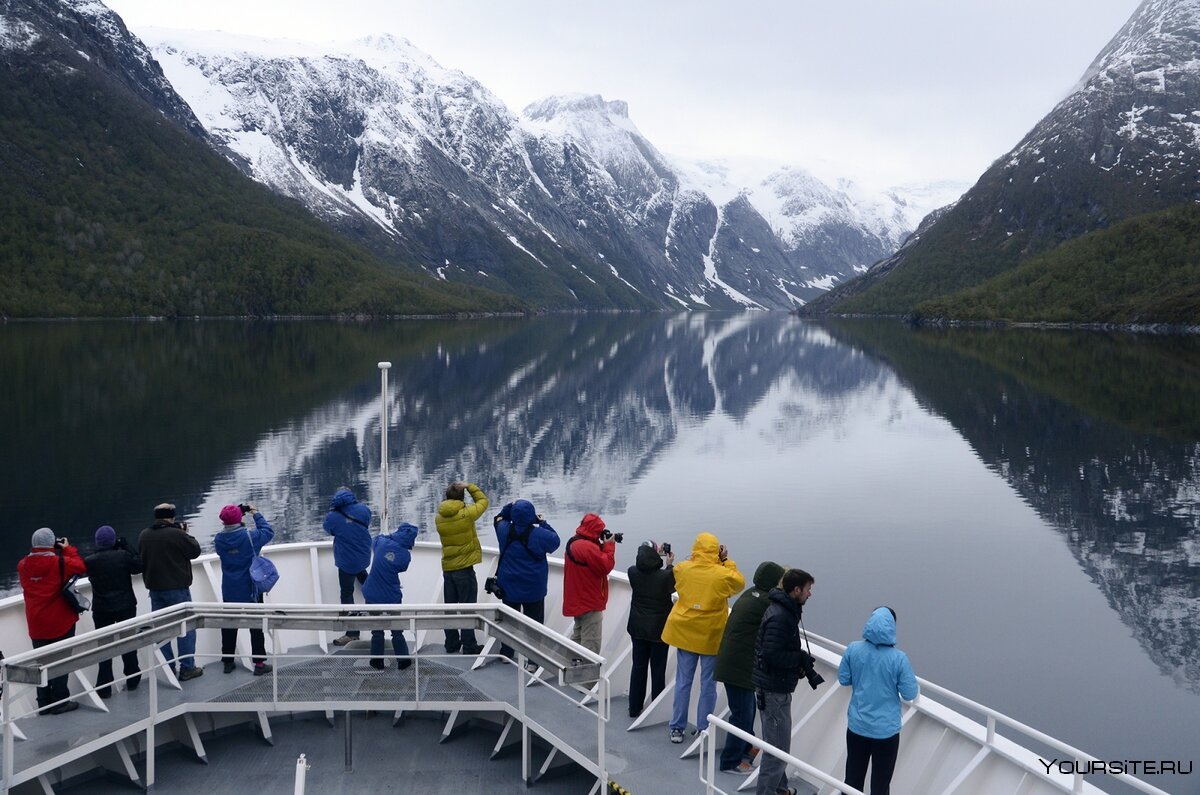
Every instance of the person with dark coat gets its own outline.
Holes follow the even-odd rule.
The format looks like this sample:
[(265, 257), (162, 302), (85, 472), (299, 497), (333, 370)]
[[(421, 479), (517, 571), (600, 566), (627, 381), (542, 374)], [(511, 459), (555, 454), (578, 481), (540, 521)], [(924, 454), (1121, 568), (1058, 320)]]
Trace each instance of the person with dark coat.
[[(261, 603), (262, 598), (251, 577), (250, 569), (254, 558), (273, 539), (274, 531), (263, 515), (251, 505), (246, 505), (255, 525), (253, 531), (244, 525), (245, 515), (240, 505), (225, 505), (218, 514), (224, 528), (214, 536), (214, 547), (221, 562), (222, 574), (222, 600), (226, 602)], [(273, 667), (266, 662), (265, 636), (262, 629), (253, 627), (249, 629), (254, 677), (270, 673)], [(224, 674), (233, 673), (236, 667), (235, 657), (238, 628), (234, 627), (221, 627), (222, 658)]]
[[(78, 615), (62, 595), (62, 588), (73, 575), (84, 575), (87, 566), (76, 550), (65, 537), (56, 539), (51, 529), (43, 527), (32, 533), (30, 553), (18, 563), (18, 573), (24, 596), (24, 605), (29, 635), (34, 649), (39, 648), (74, 636)], [(59, 714), (77, 709), (79, 705), (69, 699), (68, 674), (50, 678), (46, 686), (37, 688), (36, 698), (40, 714)]]
[[(138, 547), (143, 564), (143, 582), (148, 589), (152, 611), (191, 601), (192, 566), (190, 562), (201, 555), (200, 543), (189, 535), (187, 524), (176, 520), (176, 506), (169, 503), (161, 503), (154, 508), (155, 522), (139, 534)], [(191, 628), (177, 639), (178, 650), (179, 680), (184, 681), (201, 676), (204, 669), (195, 665), (196, 630)], [(174, 671), (174, 653), (169, 641), (161, 647), (163, 655)]]
[[(370, 508), (357, 500), (349, 487), (341, 486), (335, 492), (330, 501), (330, 509), (325, 518), (323, 525), (325, 532), (333, 537), (334, 562), (338, 572), (340, 603), (354, 605), (354, 582), (365, 583), (371, 558), (372, 541), (369, 528), (372, 515)], [(356, 630), (347, 630), (344, 634), (332, 641), (335, 646), (344, 646), (358, 639), (360, 632)]]
[[(757, 706), (761, 714), (762, 737), (765, 742), (786, 751), (790, 750), (792, 717), (791, 712), (792, 694), (801, 677), (812, 668), (814, 660), (802, 647), (800, 628), (803, 606), (810, 596), (814, 578), (802, 569), (788, 569), (777, 586), (767, 594), (770, 604), (765, 612), (756, 637), (752, 683), (756, 692)], [(756, 795), (772, 795), (796, 791), (788, 786), (785, 761), (765, 753), (757, 783)]]
[[(769, 604), (768, 592), (779, 585), (784, 569), (780, 564), (768, 561), (760, 564), (754, 574), (752, 586), (740, 595), (731, 609), (718, 652), (714, 675), (715, 680), (724, 683), (730, 712), (730, 724), (753, 735), (755, 715), (755, 694), (752, 678), (754, 663), (755, 641), (762, 618)], [(753, 771), (753, 762), (759, 750), (752, 745), (731, 734), (727, 734), (719, 765), (721, 771), (747, 775)]]
[(662, 631), (672, 607), (672, 595), (675, 590), (673, 565), (674, 557), (672, 552), (663, 552), (661, 547), (653, 541), (646, 541), (639, 546), (634, 566), (628, 568), (628, 577), (631, 588), (631, 599), (627, 630), (632, 642), (632, 664), (629, 689), (629, 716), (634, 718), (641, 714), (645, 701), (647, 674), (651, 683), (651, 701), (665, 689), (665, 672), (669, 646), (661, 640)]
[(606, 534), (604, 521), (595, 513), (587, 513), (573, 536), (567, 543), (564, 556), (564, 572), (563, 615), (575, 619), (570, 639), (599, 655), (603, 632), (602, 621), (608, 598), (608, 576), (615, 564), (615, 545), (612, 533)]
[[(129, 548), (124, 537), (118, 537), (110, 525), (102, 525), (95, 533), (96, 551), (84, 558), (92, 593), (92, 612), (95, 629), (99, 629), (136, 617), (137, 605), (131, 577), (142, 572), (143, 565), (139, 555)], [(127, 690), (136, 690), (140, 684), (140, 671), (137, 649), (122, 654), (123, 671)], [(98, 665), (97, 692), (101, 698), (110, 698), (112, 693), (111, 684), (113, 680), (113, 659), (104, 659)]]
[[(501, 601), (507, 606), (524, 614), (539, 623), (544, 623), (545, 607), (549, 572), (547, 556), (559, 547), (560, 539), (555, 529), (538, 514), (533, 504), (526, 500), (517, 500), (504, 506), (494, 519), (494, 524), (500, 551), (496, 577), (504, 595)], [(514, 649), (502, 643), (499, 652), (510, 659), (514, 658)]]
[[(362, 590), (366, 604), (402, 604), (403, 594), (399, 575), (408, 569), (411, 561), (411, 554), (418, 531), (417, 527), (409, 523), (403, 523), (391, 534), (381, 534), (374, 539), (373, 558), (369, 574)], [(398, 659), (398, 669), (403, 671), (412, 665), (407, 643), (402, 630), (394, 629), (390, 631), (393, 651)], [(379, 671), (385, 670), (387, 664), (383, 658), (384, 630), (372, 630), (370, 668)]]

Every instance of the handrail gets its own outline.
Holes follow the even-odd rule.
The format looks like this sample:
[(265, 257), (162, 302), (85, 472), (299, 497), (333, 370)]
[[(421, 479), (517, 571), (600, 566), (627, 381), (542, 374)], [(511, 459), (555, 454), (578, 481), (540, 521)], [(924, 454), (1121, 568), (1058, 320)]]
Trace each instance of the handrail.
[(714, 725), (740, 739), (761, 749), (764, 754), (769, 754), (797, 768), (807, 775), (845, 795), (866, 795), (862, 791), (850, 786), (808, 763), (773, 745), (739, 728), (711, 713), (707, 718), (710, 727), (705, 730), (704, 752), (700, 756), (700, 782), (706, 785), (706, 793), (725, 793), (715, 785), (716, 734), (713, 730)]

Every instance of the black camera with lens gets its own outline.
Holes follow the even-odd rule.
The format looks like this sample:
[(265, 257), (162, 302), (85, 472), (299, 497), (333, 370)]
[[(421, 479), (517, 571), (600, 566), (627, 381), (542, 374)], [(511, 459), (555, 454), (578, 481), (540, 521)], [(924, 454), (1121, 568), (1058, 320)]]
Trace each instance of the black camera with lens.
[(665, 556), (671, 554), (671, 544), (668, 542), (662, 542), (661, 547), (661, 554)]
[(825, 682), (824, 677), (819, 674), (815, 669), (815, 659), (808, 652), (802, 652), (802, 658), (801, 663), (803, 674), (811, 689), (816, 690), (819, 686)]
[(494, 596), (502, 601), (505, 599), (505, 591), (503, 587), (500, 583), (497, 577), (492, 576), (485, 579), (484, 588), (485, 592)]
[(623, 543), (623, 533), (621, 532), (614, 533), (607, 529), (604, 529), (601, 534), (600, 539), (603, 540), (613, 539), (617, 543)]
[(244, 515), (246, 514), (250, 514), (252, 510), (250, 505), (242, 503), (238, 506)]

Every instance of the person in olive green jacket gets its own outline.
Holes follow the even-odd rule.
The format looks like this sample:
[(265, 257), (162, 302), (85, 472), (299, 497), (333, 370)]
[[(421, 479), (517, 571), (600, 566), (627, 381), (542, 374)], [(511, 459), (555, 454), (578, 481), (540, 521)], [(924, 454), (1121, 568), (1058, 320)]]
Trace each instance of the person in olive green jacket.
[[(459, 481), (449, 484), (445, 494), (446, 498), (439, 506), (435, 520), (435, 524), (442, 545), (443, 593), (445, 603), (475, 603), (478, 597), (478, 584), (474, 567), (482, 561), (481, 545), (474, 524), (483, 515), (489, 504), (487, 496), (474, 484)], [(446, 629), (445, 634), (445, 652), (450, 653), (479, 654), (483, 647), (476, 642), (474, 629)], [(463, 502), (467, 493), (471, 496), (472, 504)]]
[[(755, 693), (752, 681), (756, 637), (762, 617), (770, 603), (768, 592), (778, 586), (785, 568), (777, 563), (767, 561), (760, 564), (755, 572), (752, 586), (741, 594), (731, 609), (717, 656), (714, 678), (724, 684), (730, 711), (730, 722), (743, 731), (753, 734), (755, 715)], [(745, 775), (753, 772), (753, 761), (758, 749), (731, 734), (727, 734), (719, 766), (721, 771)]]

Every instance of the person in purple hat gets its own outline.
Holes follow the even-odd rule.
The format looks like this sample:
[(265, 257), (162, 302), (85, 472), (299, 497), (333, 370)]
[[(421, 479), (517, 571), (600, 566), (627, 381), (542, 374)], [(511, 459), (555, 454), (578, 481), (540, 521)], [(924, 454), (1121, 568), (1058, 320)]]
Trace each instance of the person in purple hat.
[[(102, 525), (95, 533), (95, 551), (84, 558), (92, 591), (92, 611), (95, 628), (100, 629), (137, 616), (137, 603), (131, 576), (143, 572), (143, 564), (137, 552), (130, 549), (124, 537), (119, 537), (110, 525)], [(123, 670), (127, 689), (132, 691), (138, 688), (141, 679), (137, 650), (122, 653)], [(97, 691), (101, 698), (110, 698), (112, 694), (113, 659), (105, 659), (98, 664)]]

